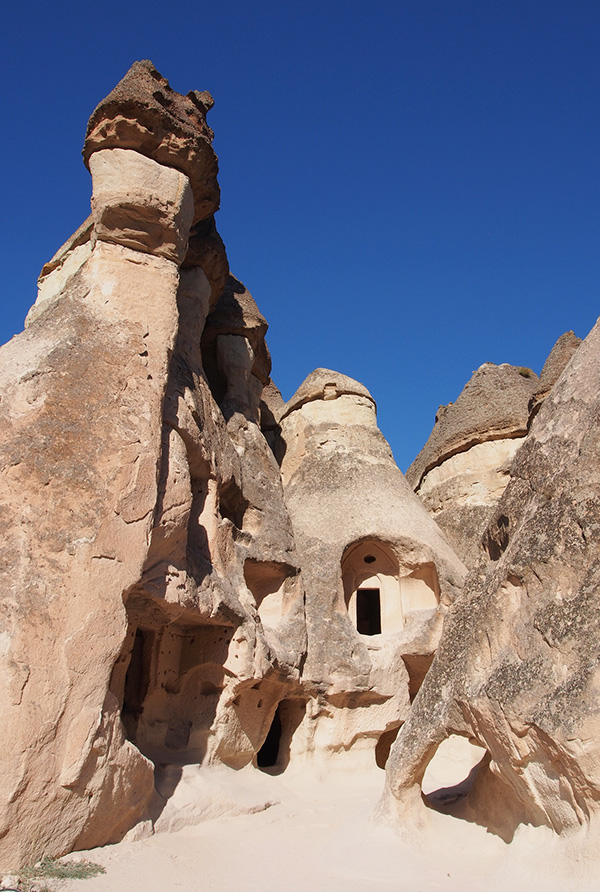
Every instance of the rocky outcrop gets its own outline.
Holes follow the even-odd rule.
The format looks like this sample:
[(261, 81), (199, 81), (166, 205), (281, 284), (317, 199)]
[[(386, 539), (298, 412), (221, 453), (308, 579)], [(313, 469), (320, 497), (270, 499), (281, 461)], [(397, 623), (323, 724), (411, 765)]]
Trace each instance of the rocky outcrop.
[[(265, 339), (268, 326), (251, 295), (240, 281), (230, 274), (218, 303), (208, 317), (202, 336), (202, 350), (204, 366), (212, 392), (227, 419), (236, 411), (257, 422), (260, 422), (260, 407), (263, 390), (270, 385), (271, 359)], [(242, 390), (238, 389), (243, 380)]]
[(417, 691), (437, 645), (443, 614), (459, 590), (465, 570), (396, 467), (390, 448), (377, 427), (375, 403), (366, 388), (346, 376), (321, 368), (310, 375), (283, 409), (280, 418), (283, 459), (281, 465), (286, 504), (291, 514), (305, 588), (309, 654), (303, 670), (303, 685), (310, 702), (295, 740), (296, 754), (328, 756), (343, 750), (383, 765), (393, 736), (408, 714), (410, 699)]
[[(207, 94), (177, 95), (149, 63), (138, 63), (92, 115), (84, 154), (93, 178), (92, 215), (44, 269), (38, 298), (25, 331), (0, 350), (2, 599), (5, 620), (2, 631), (0, 712), (8, 746), (0, 757), (0, 863), (8, 866), (120, 839), (138, 819), (154, 817), (165, 802), (154, 789), (154, 768), (218, 762), (235, 768), (252, 762), (266, 737), (279, 701), (297, 689), (305, 645), (303, 596), (291, 525), (284, 503), (278, 467), (256, 421), (252, 364), (224, 359), (230, 410), (227, 422), (206, 381), (200, 343), (205, 320), (222, 292), (224, 254), (214, 260), (219, 242), (211, 215), (218, 205), (217, 164), (204, 116), (211, 103)], [(250, 345), (259, 357), (268, 356), (262, 328)]]
[(581, 338), (577, 337), (573, 331), (568, 331), (559, 337), (552, 349), (543, 367), (539, 380), (538, 386), (531, 398), (529, 406), (530, 414), (529, 424), (540, 407), (543, 401), (550, 392), (581, 343)]
[(390, 756), (382, 812), (402, 826), (427, 826), (428, 811), (421, 798), (421, 783), (427, 766), (443, 740), (455, 734), (478, 744), (486, 751), (468, 794), (457, 792), (454, 813), (482, 824), (509, 841), (520, 822), (547, 826), (560, 833), (572, 832), (597, 816), (600, 793), (598, 732), (600, 725), (598, 691), (600, 654), (597, 597), (600, 582), (599, 509), (597, 496), (600, 485), (600, 327), (598, 323), (580, 347), (544, 402), (511, 468), (511, 479), (484, 537), (489, 557), (469, 578), (465, 593), (451, 609), (434, 662)]
[(537, 376), (528, 368), (486, 363), (477, 370), (454, 403), (439, 408), (433, 430), (425, 446), (407, 471), (406, 478), (469, 568), (479, 560), (479, 543), (492, 511), (506, 487), (511, 463), (527, 432), (529, 404), (538, 382)]
[[(308, 761), (315, 770), (389, 762), (382, 812), (398, 824), (427, 825), (423, 795), (509, 839), (520, 822), (545, 824), (562, 833), (594, 818), (600, 798), (597, 691), (600, 656), (595, 597), (600, 575), (598, 544), (600, 326), (581, 345), (571, 332), (558, 340), (538, 380), (529, 369), (484, 364), (453, 405), (441, 408), (430, 439), (404, 479), (377, 425), (375, 401), (363, 384), (326, 368), (312, 372), (287, 404), (272, 381), (265, 320), (244, 284), (231, 274), (214, 218), (220, 200), (207, 93), (177, 94), (149, 62), (136, 63), (90, 118), (83, 155), (94, 181), (90, 216), (44, 268), (25, 331), (0, 350), (0, 605), (5, 618), (0, 638), (0, 716), (7, 745), (0, 756), (0, 865), (7, 867), (121, 839), (135, 824), (134, 836), (258, 805), (218, 795), (219, 779), (207, 778), (207, 765), (225, 772), (253, 766), (275, 773)], [(440, 793), (430, 762), (446, 744), (455, 765), (467, 765), (464, 781)]]
[(206, 114), (215, 104), (209, 92), (191, 91), (185, 96), (176, 93), (149, 60), (144, 60), (133, 64), (125, 76), (107, 97), (100, 102), (89, 119), (83, 153), (84, 160), (88, 168), (92, 154), (105, 149), (129, 149), (148, 157), (165, 166), (180, 171), (188, 177), (194, 198), (193, 224), (208, 218), (218, 210), (220, 194), (217, 178), (218, 168), (217, 159), (212, 147), (213, 132), (206, 122)]

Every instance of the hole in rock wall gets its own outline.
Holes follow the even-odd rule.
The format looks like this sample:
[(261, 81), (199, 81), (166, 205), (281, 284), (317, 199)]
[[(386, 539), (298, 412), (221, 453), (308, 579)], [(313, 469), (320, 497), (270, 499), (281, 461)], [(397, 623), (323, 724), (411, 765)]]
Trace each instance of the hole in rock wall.
[(433, 661), (434, 654), (415, 654), (403, 653), (402, 657), (409, 675), (409, 694), (410, 702), (412, 703), (418, 692)]
[(249, 558), (244, 565), (244, 575), (246, 584), (254, 599), (262, 623), (266, 626), (276, 627), (283, 617), (285, 604), (286, 586), (286, 579), (292, 582), (292, 578), (297, 576), (297, 568), (283, 563), (257, 561)]
[(282, 729), (280, 710), (278, 705), (272, 722), (264, 742), (257, 754), (257, 764), (259, 768), (266, 768), (275, 766), (278, 758)]
[(155, 637), (152, 631), (139, 628), (135, 632), (129, 665), (125, 677), (122, 714), (122, 719), (128, 739), (135, 743), (138, 723), (143, 711), (143, 705), (150, 683), (152, 655)]
[(287, 768), (291, 757), (292, 740), (296, 731), (301, 724), (306, 714), (306, 700), (290, 699), (279, 702), (270, 727), (263, 744), (257, 753), (256, 762), (258, 767), (270, 774), (280, 774)]
[(183, 625), (168, 623), (152, 631), (140, 628), (128, 635), (126, 649), (115, 667), (111, 686), (117, 696), (123, 696), (122, 719), (126, 735), (144, 755), (156, 763), (201, 763), (208, 754), (224, 685), (224, 665), (227, 660), (233, 633), (232, 627), (217, 625)]
[(249, 504), (243, 495), (235, 480), (232, 478), (222, 485), (219, 490), (219, 508), (221, 516), (230, 520), (238, 529), (242, 529), (245, 512)]
[(452, 734), (440, 744), (426, 770), (422, 781), (421, 788), (425, 802), (433, 808), (440, 811), (449, 810), (453, 805), (466, 797), (472, 787), (480, 767), (488, 762), (489, 758), (487, 751), (482, 747), (470, 742), (467, 738)]
[(508, 546), (509, 540), (509, 519), (505, 514), (500, 514), (493, 518), (484, 534), (482, 541), (482, 545), (492, 561), (498, 561)]
[(379, 588), (358, 588), (356, 595), (356, 614), (357, 630), (360, 634), (369, 635), (376, 635), (381, 633), (381, 615), (380, 592)]
[(382, 769), (385, 769), (389, 755), (391, 747), (395, 740), (399, 732), (401, 725), (397, 725), (399, 726), (386, 731), (381, 734), (377, 742), (375, 749), (375, 757), (377, 766)]

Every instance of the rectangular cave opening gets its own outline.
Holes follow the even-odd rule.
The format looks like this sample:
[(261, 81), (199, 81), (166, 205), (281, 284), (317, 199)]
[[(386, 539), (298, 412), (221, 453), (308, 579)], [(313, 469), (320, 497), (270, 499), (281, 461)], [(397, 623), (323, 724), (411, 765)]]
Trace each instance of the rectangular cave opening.
[(368, 635), (374, 635), (381, 634), (381, 607), (380, 590), (376, 588), (357, 589), (356, 605), (357, 625), (357, 630), (359, 634)]
[(121, 717), (129, 740), (135, 742), (138, 721), (143, 711), (143, 704), (149, 688), (150, 682), (151, 660), (155, 635), (153, 631), (138, 628), (135, 633), (129, 665), (125, 678), (123, 704)]

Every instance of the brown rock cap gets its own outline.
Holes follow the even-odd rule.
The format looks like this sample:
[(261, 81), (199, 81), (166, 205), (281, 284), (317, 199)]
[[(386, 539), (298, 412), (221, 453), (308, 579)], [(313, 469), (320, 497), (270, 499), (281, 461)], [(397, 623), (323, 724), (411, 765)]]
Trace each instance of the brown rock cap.
[(432, 433), (422, 450), (406, 472), (406, 478), (413, 488), (417, 488), (426, 473), (456, 453), (464, 451), (476, 444), (495, 439), (525, 436), (527, 429), (529, 400), (539, 384), (537, 375), (528, 368), (502, 364), (485, 363), (475, 371), (456, 401), (439, 410)]
[(341, 373), (323, 368), (318, 368), (308, 375), (296, 392), (286, 404), (281, 417), (285, 417), (292, 411), (311, 401), (334, 399), (342, 395), (354, 395), (368, 398), (376, 408), (376, 402), (366, 387), (359, 382)]
[(85, 163), (88, 167), (90, 155), (98, 150), (111, 148), (132, 149), (161, 163), (179, 170), (191, 180), (195, 203), (195, 222), (207, 218), (219, 208), (220, 193), (217, 181), (218, 163), (212, 145), (213, 132), (206, 122), (206, 115), (215, 102), (208, 92), (191, 91), (185, 96), (174, 91), (149, 60), (135, 62), (120, 82), (96, 108), (89, 119), (83, 153)]

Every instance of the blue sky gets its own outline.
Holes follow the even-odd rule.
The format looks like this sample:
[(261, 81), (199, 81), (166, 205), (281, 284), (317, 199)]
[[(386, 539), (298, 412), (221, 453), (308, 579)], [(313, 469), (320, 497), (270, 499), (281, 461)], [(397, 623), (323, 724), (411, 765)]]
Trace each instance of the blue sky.
[(37, 1), (8, 7), (0, 40), (3, 75), (3, 207), (0, 248), (3, 277), (0, 342), (21, 330), (41, 266), (89, 213), (90, 179), (79, 156), (88, 116), (136, 59), (150, 58), (176, 90), (209, 89), (217, 101), (209, 116), (221, 169), (222, 208), (216, 218), (235, 274), (245, 282), (268, 320), (274, 379), (287, 399), (317, 365), (336, 369), (365, 383), (378, 403), (380, 425), (404, 471), (428, 437), (438, 405), (455, 399), (475, 368), (487, 361), (531, 366), (538, 373), (554, 341), (566, 329), (585, 336), (598, 316), (600, 171), (600, 3), (577, 0), (476, 0), (248, 2), (188, 3), (124, 2), (42, 4)]

